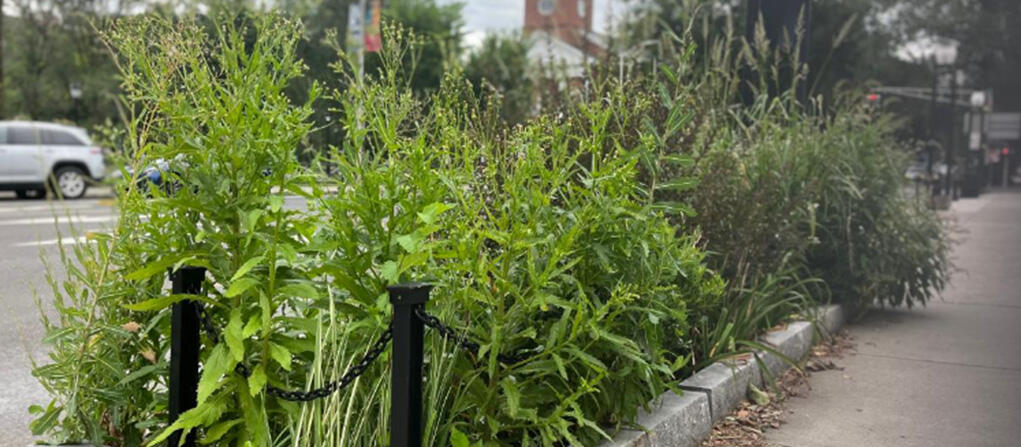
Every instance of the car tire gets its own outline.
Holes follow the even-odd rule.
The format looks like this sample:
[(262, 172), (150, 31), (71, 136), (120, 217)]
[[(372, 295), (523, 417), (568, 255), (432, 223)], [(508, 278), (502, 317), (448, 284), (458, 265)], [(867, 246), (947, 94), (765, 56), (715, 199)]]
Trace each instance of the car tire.
[(47, 192), (44, 187), (43, 189), (27, 189), (19, 190), (15, 191), (16, 195), (18, 199), (34, 200), (38, 200), (46, 198)]
[(50, 186), (51, 190), (59, 197), (66, 199), (76, 199), (82, 197), (88, 188), (88, 178), (82, 169), (72, 166), (64, 166), (55, 170)]

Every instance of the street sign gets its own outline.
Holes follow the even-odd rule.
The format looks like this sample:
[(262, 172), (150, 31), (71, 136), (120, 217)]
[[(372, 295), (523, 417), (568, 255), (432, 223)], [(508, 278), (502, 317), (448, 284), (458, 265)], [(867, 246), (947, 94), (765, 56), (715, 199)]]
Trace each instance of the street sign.
[(991, 140), (999, 140), (1001, 141), (1021, 139), (1021, 113), (1012, 112), (1006, 113), (994, 113), (986, 114), (985, 119), (985, 129), (986, 137)]
[(984, 131), (986, 140), (1005, 141), (1021, 139), (1021, 113), (1015, 112), (982, 113), (982, 115), (969, 112), (964, 121), (964, 132), (969, 133), (973, 133), (981, 127)]

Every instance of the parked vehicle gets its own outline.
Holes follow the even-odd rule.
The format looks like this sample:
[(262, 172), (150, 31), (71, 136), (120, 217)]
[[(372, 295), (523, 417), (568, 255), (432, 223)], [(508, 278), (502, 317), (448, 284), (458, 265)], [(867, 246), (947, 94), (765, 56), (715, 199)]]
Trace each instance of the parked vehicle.
[(41, 122), (15, 121), (0, 121), (0, 190), (14, 190), (19, 198), (44, 198), (48, 192), (56, 193), (67, 200), (82, 197), (90, 185), (101, 180), (105, 174), (104, 154), (101, 148), (93, 144), (84, 130), (77, 127)]

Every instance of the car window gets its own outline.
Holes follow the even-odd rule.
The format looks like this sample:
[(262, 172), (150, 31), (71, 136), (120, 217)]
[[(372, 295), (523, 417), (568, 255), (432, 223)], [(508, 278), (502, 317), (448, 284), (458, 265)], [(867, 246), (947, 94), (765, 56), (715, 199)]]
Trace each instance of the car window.
[(7, 129), (6, 142), (7, 144), (16, 145), (33, 145), (38, 144), (37, 133), (34, 128), (26, 126), (9, 126)]
[(41, 142), (45, 145), (84, 145), (84, 143), (75, 136), (69, 132), (59, 130), (43, 129), (41, 132)]

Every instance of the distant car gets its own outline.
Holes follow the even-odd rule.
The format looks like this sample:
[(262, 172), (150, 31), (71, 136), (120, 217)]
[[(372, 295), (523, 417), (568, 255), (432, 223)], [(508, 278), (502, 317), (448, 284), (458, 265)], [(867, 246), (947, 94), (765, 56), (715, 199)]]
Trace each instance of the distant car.
[(0, 121), (0, 190), (13, 190), (19, 198), (44, 198), (49, 190), (67, 199), (79, 198), (84, 195), (90, 184), (101, 180), (105, 173), (104, 155), (101, 148), (93, 144), (84, 130), (77, 127), (40, 122), (16, 121)]

